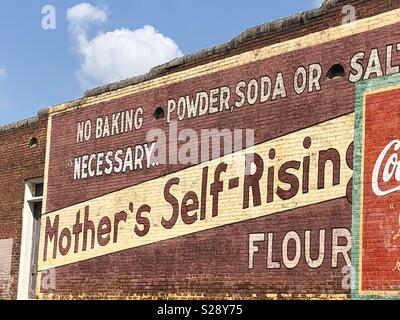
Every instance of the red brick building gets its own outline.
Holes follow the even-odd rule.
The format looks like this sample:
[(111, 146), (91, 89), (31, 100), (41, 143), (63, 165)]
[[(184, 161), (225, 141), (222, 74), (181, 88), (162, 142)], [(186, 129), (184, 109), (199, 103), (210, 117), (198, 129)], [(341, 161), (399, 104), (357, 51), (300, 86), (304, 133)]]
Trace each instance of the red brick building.
[[(336, 299), (397, 296), (400, 289), (398, 238), (392, 233), (398, 219), (383, 206), (396, 207), (396, 201), (385, 197), (379, 216), (370, 216), (363, 197), (370, 184), (363, 134), (355, 134), (354, 126), (375, 132), (385, 123), (371, 124), (363, 112), (377, 105), (397, 104), (390, 93), (400, 82), (400, 0), (327, 0), (321, 8), (250, 29), (226, 44), (174, 60), (144, 75), (88, 91), (83, 98), (41, 111), (37, 118), (0, 128), (0, 186), (3, 191), (0, 201), (0, 251), (1, 259), (0, 293), (3, 298), (76, 299), (231, 299), (268, 299), (309, 298)], [(370, 107), (368, 98), (370, 86), (389, 92)], [(375, 170), (389, 182), (395, 179), (393, 160), (386, 168)], [(380, 232), (369, 238), (371, 225), (383, 217)], [(354, 180), (356, 205), (353, 206), (353, 168), (359, 173)], [(382, 259), (368, 257), (382, 251)]]
[[(38, 182), (43, 183), (47, 125), (47, 118), (45, 115), (0, 128), (1, 167), (0, 182), (2, 188), (0, 206), (2, 221), (0, 231), (1, 255), (1, 259), (4, 264), (1, 275), (0, 297), (3, 299), (14, 299), (17, 297), (20, 263), (20, 257), (22, 238), (22, 229), (24, 213), (27, 206), (25, 195), (28, 188), (32, 186), (29, 182), (39, 178)], [(31, 241), (25, 239), (25, 242), (31, 243)]]

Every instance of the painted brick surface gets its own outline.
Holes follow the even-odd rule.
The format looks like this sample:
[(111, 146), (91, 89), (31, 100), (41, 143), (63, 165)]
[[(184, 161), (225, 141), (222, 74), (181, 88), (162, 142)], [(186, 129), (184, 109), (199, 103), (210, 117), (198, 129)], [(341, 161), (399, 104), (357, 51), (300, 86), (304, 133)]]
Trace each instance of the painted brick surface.
[(353, 225), (354, 239), (353, 244), (354, 276), (353, 280), (354, 286), (353, 295), (357, 298), (398, 298), (400, 290), (400, 256), (399, 252), (400, 224), (398, 209), (398, 143), (399, 75), (393, 75), (360, 83), (357, 87), (356, 112), (356, 146), (354, 194), (354, 210)]
[[(44, 282), (52, 273), (55, 277), (55, 288), (45, 289), (38, 287), (38, 295), (43, 298), (124, 298), (187, 297), (222, 298), (239, 296), (245, 298), (324, 297), (347, 298), (351, 291), (345, 280), (350, 266), (351, 244), (351, 199), (355, 82), (393, 72), (400, 59), (395, 53), (400, 36), (398, 15), (395, 9), (374, 18), (360, 19), (349, 25), (339, 25), (325, 31), (273, 44), (266, 42), (264, 46), (244, 52), (173, 73), (106, 94), (92, 97), (74, 105), (59, 106), (50, 111), (49, 156), (46, 169), (46, 209), (42, 225), (39, 268)], [(191, 130), (199, 135), (202, 129), (254, 129), (255, 148), (237, 150), (224, 158), (220, 149), (211, 161), (170, 164), (176, 154), (168, 154), (168, 164), (159, 164), (150, 150), (143, 168), (136, 168), (128, 154), (138, 146), (149, 149), (152, 142), (146, 135), (155, 127), (164, 130), (168, 139), (166, 146), (185, 144), (170, 131)], [(327, 79), (328, 70), (335, 64), (341, 64), (346, 72), (343, 78)], [(122, 116), (128, 117), (129, 112), (139, 116), (129, 130), (121, 120)], [(152, 114), (160, 105), (166, 110), (167, 118), (155, 121)], [(208, 99), (208, 109), (202, 113), (201, 94)], [(189, 113), (190, 102), (199, 108)], [(155, 147), (163, 146), (163, 141), (156, 140)], [(250, 155), (254, 157), (249, 166), (247, 159)], [(111, 128), (104, 127), (109, 119)]]

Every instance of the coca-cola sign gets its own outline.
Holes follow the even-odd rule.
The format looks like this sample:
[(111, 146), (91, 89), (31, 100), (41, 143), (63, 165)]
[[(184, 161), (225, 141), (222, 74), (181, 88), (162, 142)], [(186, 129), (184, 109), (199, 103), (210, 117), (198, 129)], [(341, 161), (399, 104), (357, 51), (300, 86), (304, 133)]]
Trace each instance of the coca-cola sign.
[(352, 279), (352, 289), (353, 297), (361, 299), (370, 298), (400, 298), (400, 111), (400, 76), (383, 77), (358, 84), (356, 92), (356, 107), (355, 122), (356, 120), (353, 190), (353, 231), (352, 264), (354, 271)]
[[(375, 164), (372, 176), (372, 188), (374, 192), (377, 196), (385, 196), (395, 192), (400, 192), (400, 163), (399, 156), (400, 144), (400, 140), (394, 140), (387, 144), (380, 154)], [(396, 183), (393, 187), (391, 184), (394, 180)]]

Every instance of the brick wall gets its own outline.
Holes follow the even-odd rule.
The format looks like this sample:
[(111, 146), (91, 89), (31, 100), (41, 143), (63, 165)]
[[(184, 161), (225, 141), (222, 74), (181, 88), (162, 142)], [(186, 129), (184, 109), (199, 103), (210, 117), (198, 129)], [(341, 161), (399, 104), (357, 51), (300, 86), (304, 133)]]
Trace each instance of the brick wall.
[[(3, 127), (0, 131), (0, 214), (1, 221), (0, 230), (0, 250), (1, 258), (0, 295), (1, 299), (16, 299), (17, 295), (20, 247), (22, 227), (22, 212), (24, 199), (25, 185), (25, 180), (30, 178), (43, 177), (44, 173), (45, 148), (47, 120), (46, 117), (38, 119), (26, 121), (7, 127)], [(29, 143), (34, 136), (38, 141), (38, 145), (34, 148), (30, 148)]]
[[(280, 23), (283, 30), (272, 24), (269, 32), (253, 30), (235, 40), (242, 44), (216, 48), (211, 59), (205, 55), (188, 57), (154, 71), (145, 77), (104, 87), (89, 91), (84, 99), (50, 109), (51, 133), (49, 137), (50, 155), (48, 164), (46, 210), (42, 225), (39, 267), (44, 284), (51, 278), (54, 286), (50, 288), (37, 287), (40, 298), (119, 298), (148, 299), (157, 298), (288, 298), (350, 298), (350, 288), (346, 283), (350, 269), (352, 216), (351, 201), (355, 82), (393, 72), (387, 66), (399, 64), (400, 58), (394, 50), (400, 38), (397, 10), (400, 4), (392, 1), (328, 1), (323, 11), (317, 11)], [(171, 160), (179, 151), (168, 155), (168, 164), (145, 163), (143, 169), (126, 166), (122, 172), (114, 170), (119, 161), (113, 156), (119, 152), (123, 159), (138, 145), (149, 147), (151, 140), (146, 135), (155, 127), (164, 131), (168, 139), (165, 145), (157, 139), (158, 146), (184, 145), (171, 133), (190, 130), (200, 136), (201, 129), (254, 129), (254, 162), (256, 172), (249, 176), (242, 175), (249, 169), (245, 161), (253, 153), (243, 149), (222, 159), (222, 149), (209, 161), (172, 164)], [(107, 134), (103, 125), (117, 114), (119, 119), (130, 110), (134, 113), (143, 107), (142, 124), (139, 129)], [(190, 98), (194, 105), (199, 92), (218, 96), (215, 107), (194, 116), (188, 111)], [(355, 4), (357, 20), (351, 25), (341, 25), (344, 4)], [(327, 78), (328, 71), (335, 63), (344, 66), (344, 76), (333, 79)], [(167, 119), (153, 120), (153, 113), (160, 105), (167, 112)], [(259, 92), (271, 80), (270, 97), (262, 101)], [(92, 174), (81, 166), (85, 158), (97, 164)], [(300, 72), (308, 81), (302, 86), (293, 80)], [(85, 123), (89, 126), (86, 139), (78, 136)], [(110, 172), (106, 175), (105, 156), (110, 151)], [(222, 91), (229, 95), (228, 102), (221, 105)], [(240, 104), (243, 91), (248, 100)], [(368, 17), (388, 12), (375, 19)], [(391, 61), (386, 60), (391, 47)], [(175, 130), (169, 125), (176, 121)], [(201, 152), (201, 144), (194, 152)], [(380, 63), (382, 70), (374, 69)], [(256, 89), (259, 95), (253, 100)], [(100, 135), (97, 127), (100, 120)]]

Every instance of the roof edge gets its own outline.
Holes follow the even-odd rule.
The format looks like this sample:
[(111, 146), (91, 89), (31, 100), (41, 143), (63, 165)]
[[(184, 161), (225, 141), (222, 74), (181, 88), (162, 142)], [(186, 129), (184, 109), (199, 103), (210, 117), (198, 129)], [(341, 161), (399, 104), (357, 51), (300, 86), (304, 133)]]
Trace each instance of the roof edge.
[(29, 118), (11, 123), (3, 125), (0, 126), (0, 134), (11, 130), (24, 128), (37, 123), (39, 119), (39, 117), (32, 117), (30, 118)]

